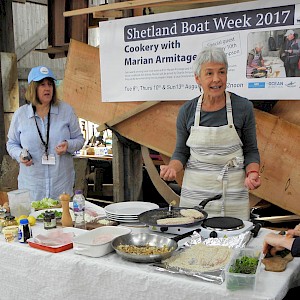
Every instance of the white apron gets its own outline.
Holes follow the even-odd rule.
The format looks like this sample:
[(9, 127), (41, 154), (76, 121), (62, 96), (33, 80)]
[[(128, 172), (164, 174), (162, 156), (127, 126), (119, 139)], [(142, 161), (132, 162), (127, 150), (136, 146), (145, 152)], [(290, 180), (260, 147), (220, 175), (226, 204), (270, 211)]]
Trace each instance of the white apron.
[(190, 157), (186, 165), (181, 192), (180, 202), (180, 206), (187, 207), (192, 207), (200, 204), (201, 201), (218, 194), (223, 194), (221, 199), (212, 201), (207, 204), (204, 209), (208, 213), (208, 217), (223, 216), (230, 216), (239, 218), (243, 220), (249, 220), (250, 211), (249, 208), (249, 196), (248, 191), (244, 185), (245, 176), (242, 143), (234, 127), (230, 95), (226, 91), (226, 107), (228, 124), (220, 127), (207, 127), (199, 126), (200, 122), (200, 114), (203, 95), (200, 96), (197, 105), (194, 124), (191, 129), (191, 132), (186, 144), (190, 147)]

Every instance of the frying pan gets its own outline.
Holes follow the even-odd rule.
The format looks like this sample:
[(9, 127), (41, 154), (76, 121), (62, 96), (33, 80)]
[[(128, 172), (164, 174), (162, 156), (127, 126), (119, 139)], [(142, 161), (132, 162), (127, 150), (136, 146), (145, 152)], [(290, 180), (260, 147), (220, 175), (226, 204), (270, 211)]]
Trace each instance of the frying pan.
[[(178, 248), (178, 241), (184, 238), (188, 237), (193, 234), (194, 231), (201, 231), (199, 230), (194, 230), (181, 235), (179, 235), (173, 238), (169, 238), (156, 234), (141, 233), (137, 234), (129, 234), (117, 237), (112, 242), (112, 246), (118, 255), (124, 259), (129, 261), (143, 263), (149, 263), (158, 262), (167, 258), (171, 256), (174, 251)], [(149, 255), (144, 255), (132, 254), (121, 251), (116, 248), (120, 245), (140, 246), (147, 246), (145, 245), (154, 246), (160, 248), (166, 246), (169, 251), (165, 253), (161, 254)]]
[(193, 208), (199, 211), (203, 214), (202, 218), (197, 219), (192, 223), (176, 225), (159, 225), (157, 224), (157, 220), (165, 218), (183, 217), (180, 213), (181, 208), (182, 209), (189, 209), (191, 208), (183, 207), (172, 207), (171, 210), (168, 208), (163, 208), (151, 210), (145, 212), (140, 214), (139, 217), (139, 222), (140, 222), (149, 226), (164, 227), (179, 227), (177, 226), (188, 227), (193, 226), (199, 224), (208, 217), (208, 214), (203, 209), (206, 204), (210, 201), (217, 200), (221, 198), (223, 196), (220, 194), (213, 197), (204, 200), (198, 205), (200, 206), (196, 206)]
[(267, 70), (262, 68), (260, 69), (254, 69), (253, 72), (253, 76), (254, 78), (258, 78), (267, 77)]

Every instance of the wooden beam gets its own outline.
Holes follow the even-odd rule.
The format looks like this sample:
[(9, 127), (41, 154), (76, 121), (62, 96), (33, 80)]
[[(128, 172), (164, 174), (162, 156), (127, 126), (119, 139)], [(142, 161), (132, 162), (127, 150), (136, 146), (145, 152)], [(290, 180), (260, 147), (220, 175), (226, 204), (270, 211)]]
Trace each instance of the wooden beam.
[(16, 49), (17, 59), (17, 61), (19, 61), (36, 47), (43, 41), (48, 38), (48, 25), (44, 25), (38, 32), (34, 33), (30, 38)]
[(35, 3), (38, 4), (47, 6), (48, 4), (48, 0), (27, 0), (27, 2)]
[(13, 19), (12, 4), (12, 0), (8, 0), (6, 1), (0, 1), (0, 52), (14, 53), (15, 51), (14, 34)]
[(13, 0), (13, 2), (21, 3), (25, 4), (26, 2), (33, 3), (34, 3), (47, 6), (48, 4), (48, 0)]
[(117, 117), (110, 121), (106, 122), (98, 127), (97, 126), (97, 131), (99, 132), (103, 131), (109, 127), (112, 127), (117, 124), (122, 122), (131, 117), (141, 112), (146, 110), (151, 107), (161, 102), (159, 101), (147, 101), (130, 110), (123, 114)]
[(152, 6), (150, 7), (158, 6), (183, 5), (192, 4), (205, 3), (220, 2), (224, 2), (224, 0), (188, 0), (184, 1), (164, 0), (133, 0), (135, 1), (130, 1), (120, 2), (109, 4), (92, 7), (70, 11), (67, 11), (63, 13), (64, 17), (68, 17), (85, 14), (93, 13), (102, 11), (115, 10), (124, 10), (133, 9), (146, 6)]
[(167, 184), (167, 183), (160, 178), (158, 171), (155, 166), (150, 156), (149, 150), (146, 146), (141, 146), (142, 155), (146, 169), (152, 182), (156, 189), (168, 204), (175, 200), (177, 206), (179, 205), (180, 199), (179, 195), (176, 194)]
[(106, 11), (98, 11), (93, 13), (93, 18), (122, 18), (123, 16), (123, 11), (119, 10), (110, 10)]

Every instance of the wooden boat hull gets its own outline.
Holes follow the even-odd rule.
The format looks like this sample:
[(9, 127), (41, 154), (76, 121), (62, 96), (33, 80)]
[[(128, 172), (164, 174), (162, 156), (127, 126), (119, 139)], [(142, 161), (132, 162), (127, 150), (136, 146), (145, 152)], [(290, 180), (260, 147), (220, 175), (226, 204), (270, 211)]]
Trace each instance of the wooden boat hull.
[[(127, 138), (170, 157), (174, 149), (176, 140), (176, 118), (180, 107), (185, 101), (158, 102), (146, 109), (142, 109), (139, 113), (133, 114), (144, 102), (108, 103), (101, 102), (101, 89), (99, 55), (99, 49), (73, 40), (70, 45), (63, 87), (63, 99), (73, 106), (78, 116), (85, 119), (98, 124), (109, 122), (115, 123), (114, 129)], [(300, 127), (271, 114), (255, 110), (257, 126), (257, 136), (261, 159), (261, 172), (262, 186), (251, 193), (280, 207), (300, 215), (300, 172)], [(121, 122), (112, 122), (117, 119), (122, 120)]]

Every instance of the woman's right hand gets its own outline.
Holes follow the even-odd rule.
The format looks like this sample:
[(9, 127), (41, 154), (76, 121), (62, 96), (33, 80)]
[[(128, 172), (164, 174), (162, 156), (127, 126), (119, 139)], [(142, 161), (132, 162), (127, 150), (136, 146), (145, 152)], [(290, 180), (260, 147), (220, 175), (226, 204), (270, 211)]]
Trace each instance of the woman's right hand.
[(21, 163), (27, 166), (28, 167), (32, 165), (33, 165), (33, 163), (32, 159), (30, 160), (26, 160), (21, 157), (23, 156), (20, 156), (20, 163)]

